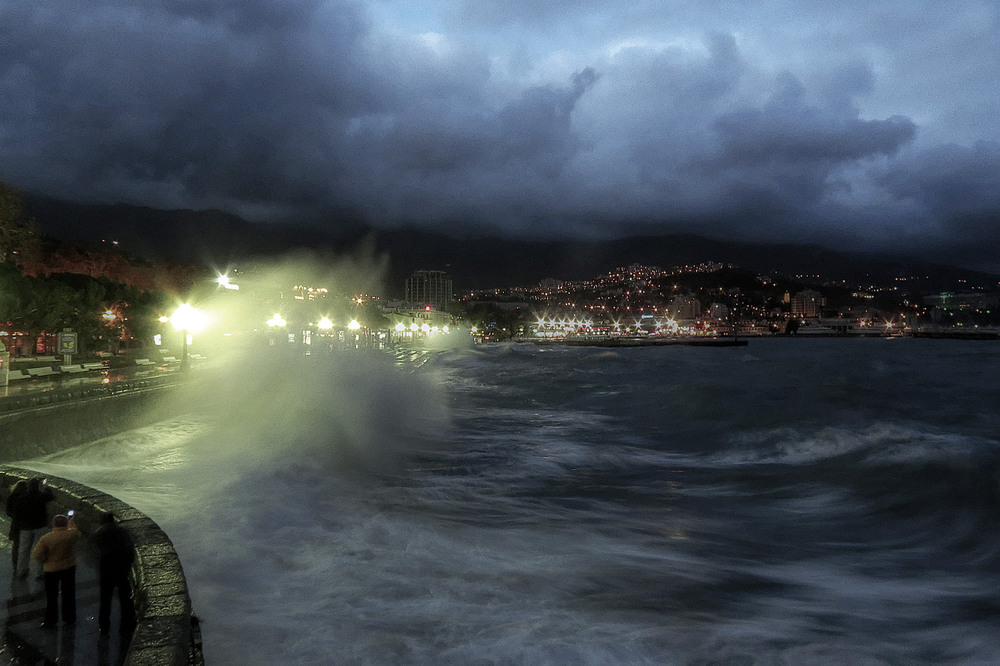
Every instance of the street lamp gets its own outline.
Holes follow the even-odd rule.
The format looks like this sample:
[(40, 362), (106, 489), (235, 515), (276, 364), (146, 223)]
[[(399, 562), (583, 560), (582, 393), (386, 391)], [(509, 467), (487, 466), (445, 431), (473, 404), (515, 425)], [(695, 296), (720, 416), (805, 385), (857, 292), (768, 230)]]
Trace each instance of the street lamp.
[(219, 286), (225, 289), (230, 290), (239, 290), (239, 286), (231, 281), (228, 275), (219, 275), (216, 281)]
[(189, 362), (188, 355), (189, 336), (193, 333), (201, 331), (204, 327), (206, 323), (206, 319), (205, 314), (189, 304), (186, 303), (179, 306), (171, 316), (170, 321), (173, 325), (175, 329), (183, 332), (182, 353), (180, 369), (183, 372), (187, 371)]
[(277, 331), (287, 326), (287, 320), (279, 313), (274, 313), (266, 322), (269, 328), (270, 333), (269, 338), (269, 345), (276, 345), (278, 342), (278, 336)]

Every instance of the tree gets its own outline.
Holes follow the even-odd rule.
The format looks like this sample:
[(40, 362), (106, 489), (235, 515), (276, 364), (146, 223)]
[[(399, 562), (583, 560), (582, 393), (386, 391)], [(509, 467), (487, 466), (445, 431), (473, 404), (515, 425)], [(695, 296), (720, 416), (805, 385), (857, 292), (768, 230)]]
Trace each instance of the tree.
[(0, 181), (0, 261), (6, 261), (16, 254), (32, 254), (37, 247), (37, 234), (33, 223), (23, 215), (23, 201), (20, 191)]

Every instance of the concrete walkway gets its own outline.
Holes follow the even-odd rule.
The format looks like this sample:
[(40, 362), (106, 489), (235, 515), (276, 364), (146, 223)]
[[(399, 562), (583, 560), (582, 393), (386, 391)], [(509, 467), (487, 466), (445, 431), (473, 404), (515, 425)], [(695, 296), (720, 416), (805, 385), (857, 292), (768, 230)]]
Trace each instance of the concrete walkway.
[(110, 636), (100, 636), (97, 622), (99, 591), (95, 562), (84, 537), (78, 548), (76, 585), (77, 589), (77, 623), (70, 628), (61, 624), (54, 630), (41, 629), (45, 606), (44, 583), (35, 577), (41, 567), (34, 561), (28, 580), (18, 581), (12, 580), (11, 542), (7, 537), (9, 522), (4, 518), (0, 523), (0, 588), (6, 601), (3, 625), (4, 631), (0, 649), (0, 664), (43, 666), (69, 664), (79, 666), (107, 666), (121, 664), (124, 659), (128, 638), (119, 635), (120, 619), (117, 598), (113, 603)]

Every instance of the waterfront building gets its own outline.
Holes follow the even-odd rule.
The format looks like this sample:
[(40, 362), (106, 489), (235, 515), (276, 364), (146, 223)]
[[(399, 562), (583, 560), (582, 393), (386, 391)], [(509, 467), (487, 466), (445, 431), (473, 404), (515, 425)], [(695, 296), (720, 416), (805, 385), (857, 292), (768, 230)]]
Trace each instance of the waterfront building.
[(819, 318), (822, 313), (822, 308), (826, 303), (826, 299), (818, 292), (814, 290), (805, 290), (795, 294), (791, 299), (790, 306), (792, 315), (805, 318)]
[(453, 285), (451, 279), (445, 271), (417, 270), (405, 281), (405, 299), (408, 303), (420, 305), (429, 305), (437, 309), (443, 309), (454, 300), (453, 295)]
[(700, 318), (702, 314), (701, 303), (697, 298), (691, 296), (680, 295), (673, 297), (668, 307), (668, 313), (670, 317), (678, 321), (685, 320), (694, 320)]

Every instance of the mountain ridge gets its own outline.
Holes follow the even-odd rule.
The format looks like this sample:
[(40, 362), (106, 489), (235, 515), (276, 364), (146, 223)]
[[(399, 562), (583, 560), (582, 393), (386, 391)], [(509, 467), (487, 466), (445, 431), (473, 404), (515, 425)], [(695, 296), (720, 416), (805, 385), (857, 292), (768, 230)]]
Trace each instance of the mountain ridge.
[(390, 296), (401, 296), (403, 280), (415, 270), (445, 270), (452, 276), (456, 291), (537, 284), (541, 279), (580, 280), (592, 278), (621, 266), (636, 264), (670, 267), (709, 262), (731, 264), (762, 273), (790, 275), (819, 275), (828, 280), (844, 280), (858, 284), (890, 284), (894, 278), (917, 276), (927, 279), (927, 288), (944, 288), (962, 279), (996, 288), (998, 276), (900, 255), (838, 251), (815, 244), (749, 242), (715, 239), (691, 233), (649, 234), (608, 240), (518, 239), (499, 236), (459, 236), (409, 227), (372, 229), (352, 219), (329, 221), (338, 228), (321, 228), (313, 224), (268, 224), (252, 222), (227, 212), (215, 210), (163, 210), (125, 204), (83, 204), (25, 195), (25, 211), (43, 235), (83, 243), (117, 241), (119, 249), (144, 260), (223, 266), (280, 255), (296, 249), (308, 248), (344, 254), (370, 242), (377, 253), (389, 255)]

